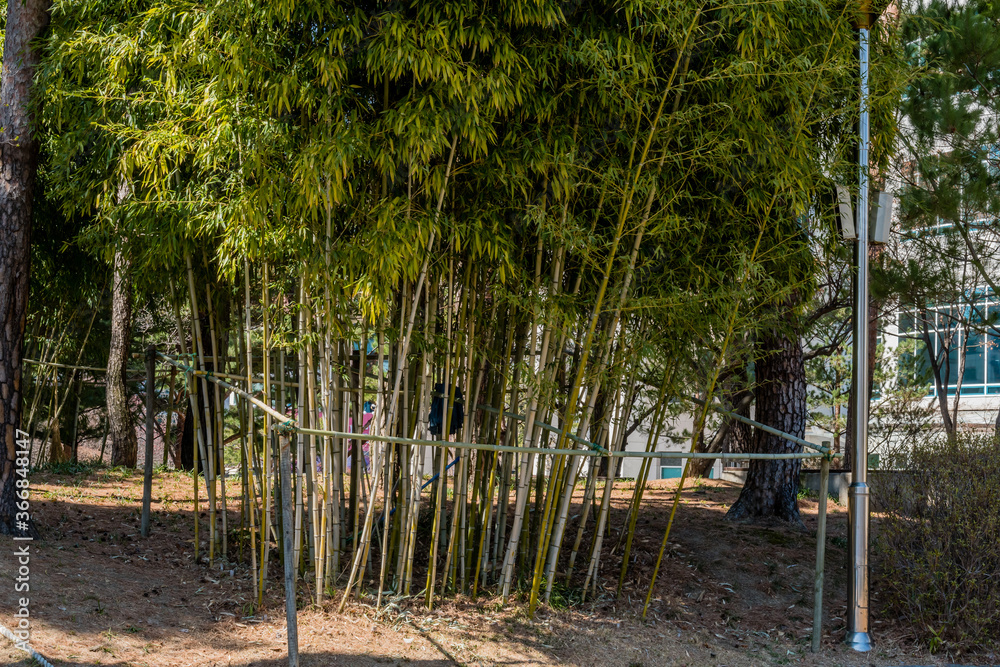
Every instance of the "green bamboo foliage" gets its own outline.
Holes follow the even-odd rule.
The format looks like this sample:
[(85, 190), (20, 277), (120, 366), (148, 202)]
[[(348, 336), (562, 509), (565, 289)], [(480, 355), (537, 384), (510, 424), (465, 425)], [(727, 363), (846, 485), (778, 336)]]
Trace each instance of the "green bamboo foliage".
[[(714, 389), (699, 381), (703, 358), (730, 364), (729, 337), (770, 327), (767, 305), (811, 288), (813, 263), (800, 236), (832, 223), (827, 215), (803, 216), (842, 161), (848, 138), (825, 129), (850, 124), (851, 18), (822, 0), (764, 3), (652, 1), (582, 5), (561, 2), (269, 3), (176, 0), (133, 3), (64, 0), (56, 1), (43, 71), (50, 188), (70, 213), (94, 215), (84, 240), (102, 253), (113, 246), (111, 214), (133, 248), (135, 270), (148, 282), (174, 281), (177, 328), (191, 332), (192, 349), (178, 348), (180, 364), (221, 375), (230, 359), (240, 366), (228, 380), (254, 405), (235, 426), (224, 420), (219, 383), (188, 380), (203, 477), (193, 476), (208, 494), (208, 561), (237, 558), (231, 513), (238, 498), (244, 549), (262, 603), (275, 551), (283, 549), (279, 508), (290, 495), (294, 509), (293, 555), (299, 575), (313, 580), (315, 601), (375, 593), (375, 599), (422, 593), (428, 607), (443, 594), (527, 591), (532, 613), (562, 575), (591, 594), (599, 585), (605, 539), (631, 542), (642, 499), (638, 484), (626, 532), (612, 537), (608, 521), (613, 475), (601, 485), (594, 451), (621, 450), (634, 405), (649, 407), (652, 434), (665, 429), (678, 398)], [(310, 430), (293, 440), (290, 486), (282, 486), (270, 433), (290, 421)], [(241, 442), (242, 489), (229, 495), (218, 455), (232, 434)], [(432, 440), (477, 443), (494, 451), (423, 445)], [(108, 195), (126, 179), (135, 195), (123, 204)], [(409, 440), (384, 444), (379, 435)]]

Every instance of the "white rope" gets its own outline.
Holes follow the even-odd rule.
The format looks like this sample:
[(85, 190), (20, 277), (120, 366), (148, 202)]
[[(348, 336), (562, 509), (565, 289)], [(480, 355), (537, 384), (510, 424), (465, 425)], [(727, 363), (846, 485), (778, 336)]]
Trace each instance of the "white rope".
[(46, 660), (42, 655), (38, 653), (24, 642), (17, 638), (9, 629), (2, 625), (0, 625), (0, 634), (2, 634), (13, 642), (14, 642), (17, 647), (28, 652), (31, 656), (33, 658), (44, 667), (54, 667), (51, 663)]

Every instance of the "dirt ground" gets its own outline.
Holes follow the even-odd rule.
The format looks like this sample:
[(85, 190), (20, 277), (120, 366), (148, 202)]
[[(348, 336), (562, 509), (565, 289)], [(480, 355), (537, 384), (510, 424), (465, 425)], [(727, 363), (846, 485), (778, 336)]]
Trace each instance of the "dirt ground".
[[(502, 607), (495, 597), (451, 598), (429, 613), (418, 599), (393, 599), (376, 610), (373, 595), (351, 603), (345, 614), (337, 614), (333, 601), (313, 606), (310, 589), (300, 587), (299, 642), (303, 665), (412, 665), (559, 665), (645, 667), (664, 665), (929, 665), (945, 663), (911, 644), (905, 630), (886, 618), (873, 621), (874, 651), (862, 656), (842, 646), (846, 600), (846, 509), (831, 502), (827, 552), (824, 644), (820, 654), (810, 654), (817, 503), (813, 498), (800, 501), (807, 530), (734, 524), (723, 520), (726, 507), (737, 497), (739, 488), (724, 482), (700, 482), (685, 491), (646, 623), (639, 619), (676, 482), (650, 482), (622, 597), (614, 597), (622, 555), (617, 543), (633, 487), (628, 481), (616, 483), (610, 534), (606, 537), (598, 599), (579, 602), (579, 583), (557, 589), (553, 604), (529, 619), (523, 599)], [(254, 611), (250, 569), (236, 558), (213, 569), (194, 562), (191, 476), (166, 471), (154, 477), (152, 535), (146, 540), (139, 535), (141, 474), (98, 468), (73, 475), (39, 471), (32, 476), (32, 512), (43, 538), (31, 544), (30, 581), (31, 645), (55, 665), (208, 666), (268, 667), (287, 664), (283, 596), (277, 562), (272, 566), (264, 609)], [(17, 561), (9, 540), (0, 561), (0, 624), (15, 627)], [(0, 665), (34, 665), (7, 640), (0, 638)]]

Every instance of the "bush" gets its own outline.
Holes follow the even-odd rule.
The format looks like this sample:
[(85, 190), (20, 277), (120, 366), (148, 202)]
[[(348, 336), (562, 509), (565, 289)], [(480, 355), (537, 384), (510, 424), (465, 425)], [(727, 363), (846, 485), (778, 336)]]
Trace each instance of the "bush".
[(960, 436), (955, 440), (939, 440), (917, 446), (909, 456), (907, 471), (873, 474), (872, 483), (873, 510), (877, 513), (874, 524), (873, 561), (873, 588), (881, 611), (885, 618), (900, 618), (933, 651), (945, 650), (952, 653), (996, 647), (1000, 642), (1000, 445), (996, 437)]

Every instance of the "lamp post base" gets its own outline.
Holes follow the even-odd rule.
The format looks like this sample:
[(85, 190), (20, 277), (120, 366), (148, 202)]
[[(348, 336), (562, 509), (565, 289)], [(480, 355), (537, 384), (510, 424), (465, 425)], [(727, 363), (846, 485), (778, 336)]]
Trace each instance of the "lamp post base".
[(860, 652), (868, 652), (872, 648), (869, 635), (867, 632), (848, 632), (845, 638), (845, 643), (854, 650)]

